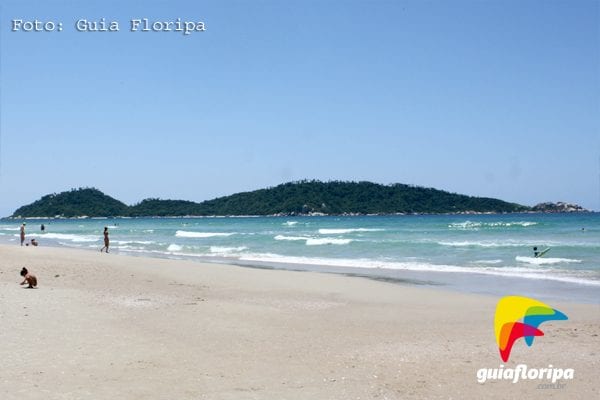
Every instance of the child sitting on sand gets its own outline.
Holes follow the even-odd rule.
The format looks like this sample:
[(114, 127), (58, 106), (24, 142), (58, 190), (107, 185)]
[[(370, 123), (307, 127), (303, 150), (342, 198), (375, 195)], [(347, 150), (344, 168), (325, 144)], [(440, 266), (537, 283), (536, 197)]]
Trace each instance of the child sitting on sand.
[(24, 285), (25, 283), (29, 284), (28, 288), (33, 288), (38, 285), (37, 284), (37, 279), (35, 275), (31, 274), (30, 275), (28, 271), (24, 266), (19, 274), (24, 277), (23, 283), (22, 281), (20, 285)]

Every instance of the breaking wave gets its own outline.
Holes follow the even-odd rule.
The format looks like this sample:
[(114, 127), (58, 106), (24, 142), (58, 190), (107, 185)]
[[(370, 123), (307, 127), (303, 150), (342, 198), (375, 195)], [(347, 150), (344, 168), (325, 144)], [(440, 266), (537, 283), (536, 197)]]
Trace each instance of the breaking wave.
[(175, 233), (175, 237), (197, 238), (221, 237), (225, 237), (230, 236), (236, 234), (234, 233), (211, 232), (195, 232), (179, 230)]
[(384, 229), (368, 228), (357, 228), (335, 229), (327, 229), (323, 228), (318, 230), (319, 235), (320, 234), (343, 234), (357, 232), (371, 232), (384, 231)]
[(582, 260), (562, 258), (530, 257), (520, 256), (516, 256), (516, 261), (523, 263), (538, 265), (547, 265), (567, 263), (581, 263)]
[(476, 230), (483, 229), (506, 228), (510, 228), (515, 227), (522, 228), (536, 225), (539, 223), (530, 221), (498, 222), (483, 222), (463, 221), (465, 222), (453, 223), (449, 224), (448, 228), (456, 230)]

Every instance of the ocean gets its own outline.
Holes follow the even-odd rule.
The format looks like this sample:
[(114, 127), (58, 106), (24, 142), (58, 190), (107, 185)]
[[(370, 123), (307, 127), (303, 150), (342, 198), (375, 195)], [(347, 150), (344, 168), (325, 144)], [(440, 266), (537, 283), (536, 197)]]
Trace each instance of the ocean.
[[(556, 214), (527, 214), (497, 215), (419, 215), (371, 216), (249, 217), (74, 219), (25, 219), (27, 240), (34, 238), (43, 246), (59, 246), (99, 251), (103, 244), (102, 228), (108, 226), (111, 240), (110, 252), (119, 254), (193, 260), (233, 264), (251, 267), (318, 271), (368, 277), (374, 279), (445, 287), (462, 291), (491, 294), (517, 294), (586, 302), (600, 303), (600, 213)], [(19, 226), (24, 221), (2, 219), (0, 223), (0, 242), (19, 245)], [(533, 258), (534, 245), (540, 250), (551, 248), (542, 258)]]

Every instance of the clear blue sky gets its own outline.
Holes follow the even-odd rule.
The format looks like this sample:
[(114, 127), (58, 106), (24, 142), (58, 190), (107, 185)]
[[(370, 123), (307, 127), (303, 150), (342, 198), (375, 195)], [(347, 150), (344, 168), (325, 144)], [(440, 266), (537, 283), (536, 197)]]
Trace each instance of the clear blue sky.
[[(131, 205), (149, 196), (199, 201), (300, 179), (368, 180), (383, 183), (408, 183), (472, 195), (494, 197), (529, 205), (544, 201), (569, 201), (600, 210), (600, 14), (598, 1), (214, 1), (95, 2), (3, 0), (0, 31), (1, 70), (0, 215), (5, 216), (45, 194), (91, 185)], [(129, 32), (129, 20), (144, 17), (154, 21), (203, 21), (207, 31), (185, 35), (174, 32)], [(63, 32), (11, 32), (11, 19), (63, 22)], [(120, 32), (76, 32), (76, 19), (100, 20), (120, 22)]]

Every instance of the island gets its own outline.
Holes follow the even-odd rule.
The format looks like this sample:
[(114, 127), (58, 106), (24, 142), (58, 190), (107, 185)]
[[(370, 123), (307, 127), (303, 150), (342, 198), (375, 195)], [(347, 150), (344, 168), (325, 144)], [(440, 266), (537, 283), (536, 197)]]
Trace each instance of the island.
[(306, 180), (286, 183), (273, 187), (235, 194), (200, 202), (149, 198), (130, 206), (94, 188), (80, 188), (60, 193), (49, 194), (30, 204), (18, 208), (9, 218), (32, 218), (36, 217), (53, 218), (109, 217), (222, 216), (323, 215), (360, 215), (494, 213), (580, 211), (586, 211), (579, 206), (563, 203), (545, 203), (532, 207), (490, 198), (469, 196), (436, 189), (397, 183), (387, 185), (364, 181), (358, 182)]

